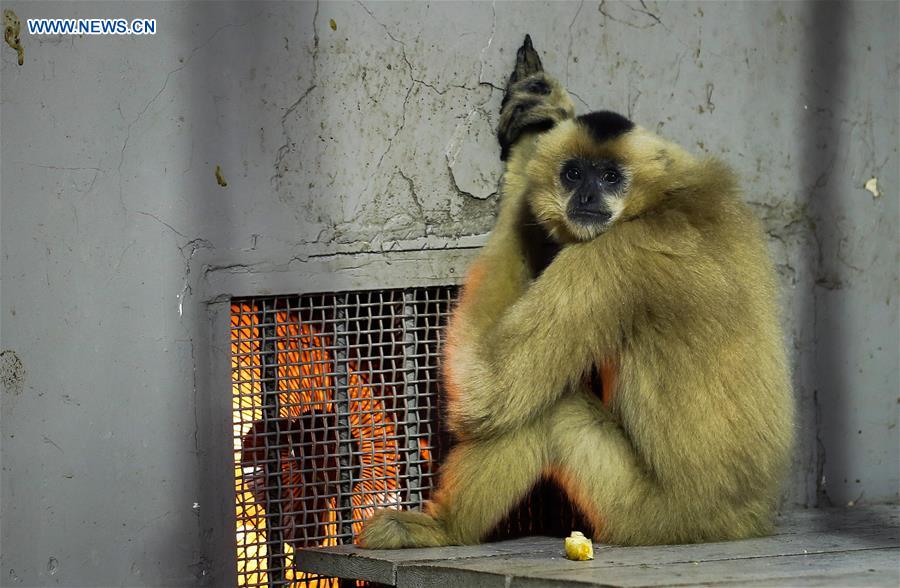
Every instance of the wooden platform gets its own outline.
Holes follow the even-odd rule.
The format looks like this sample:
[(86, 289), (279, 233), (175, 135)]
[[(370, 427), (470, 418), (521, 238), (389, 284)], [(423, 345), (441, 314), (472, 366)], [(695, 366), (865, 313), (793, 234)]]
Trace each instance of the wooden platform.
[(385, 551), (362, 550), (352, 546), (299, 550), (299, 570), (331, 576), (367, 580), (400, 587), (481, 588), (592, 586), (609, 587), (727, 585), (776, 586), (900, 586), (900, 506), (880, 506), (838, 510), (807, 510), (794, 512), (782, 517), (774, 537), (721, 543), (648, 547), (613, 547), (595, 544), (595, 560), (577, 563), (564, 558), (562, 538), (534, 537), (475, 546)]

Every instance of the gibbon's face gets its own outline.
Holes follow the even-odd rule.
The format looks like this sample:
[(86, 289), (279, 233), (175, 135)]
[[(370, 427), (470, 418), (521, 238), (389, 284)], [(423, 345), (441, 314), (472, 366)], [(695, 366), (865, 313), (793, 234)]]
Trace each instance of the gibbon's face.
[(529, 187), (529, 200), (533, 213), (554, 239), (562, 243), (590, 240), (605, 232), (617, 223), (635, 216), (652, 205), (653, 198), (648, 198), (650, 184), (655, 185), (672, 161), (675, 147), (637, 126), (626, 118), (613, 112), (601, 111), (586, 114), (559, 124), (538, 138), (535, 156), (525, 169)]

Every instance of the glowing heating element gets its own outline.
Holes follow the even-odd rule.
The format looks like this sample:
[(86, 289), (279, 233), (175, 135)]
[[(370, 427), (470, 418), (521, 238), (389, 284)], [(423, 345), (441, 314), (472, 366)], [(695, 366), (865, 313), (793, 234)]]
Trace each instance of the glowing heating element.
[(233, 299), (231, 322), (231, 343), (238, 586), (338, 586), (338, 579), (315, 577), (295, 571), (294, 548), (351, 543), (374, 507), (418, 508), (435, 486), (436, 462), (448, 444), (440, 425), (438, 362), (448, 315), (456, 290), (453, 286), (308, 295)]

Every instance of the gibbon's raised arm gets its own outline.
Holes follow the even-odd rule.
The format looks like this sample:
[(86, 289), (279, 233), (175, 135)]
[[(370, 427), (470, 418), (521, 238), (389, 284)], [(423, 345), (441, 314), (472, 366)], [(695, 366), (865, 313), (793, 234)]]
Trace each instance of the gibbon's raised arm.
[(508, 83), (501, 107), (498, 140), (501, 146), (501, 160), (508, 162), (503, 180), (501, 206), (497, 221), (485, 247), (469, 269), (463, 293), (454, 315), (467, 317), (467, 330), (451, 329), (451, 335), (458, 338), (477, 338), (490, 329), (499, 317), (522, 293), (531, 281), (550, 261), (559, 249), (534, 217), (526, 200), (526, 191), (521, 179), (538, 135), (547, 129), (574, 116), (574, 106), (565, 89), (555, 80), (544, 73), (540, 57), (534, 49), (529, 35), (518, 50), (516, 64)]
[[(467, 272), (464, 286), (455, 308), (448, 336), (451, 340), (478, 339), (491, 329), (506, 309), (518, 299), (532, 278), (524, 252), (525, 246), (519, 228), (519, 218), (525, 203), (516, 194), (503, 197), (497, 222), (482, 250)], [(456, 325), (461, 319), (467, 326), (463, 330)]]
[[(542, 131), (574, 116), (574, 106), (566, 90), (555, 80), (545, 74), (539, 57), (532, 45), (530, 37), (526, 36), (524, 44), (518, 49), (515, 69), (510, 77), (501, 107), (498, 140), (501, 146), (501, 159), (507, 162), (501, 189), (501, 206), (497, 221), (485, 246), (468, 270), (464, 286), (453, 313), (447, 333), (447, 349), (478, 347), (482, 338), (493, 330), (497, 322), (525, 291), (531, 282), (552, 260), (559, 248), (535, 217), (527, 201), (526, 168)], [(462, 386), (457, 375), (463, 372), (450, 370), (446, 361), (443, 374), (446, 387), (451, 430), (463, 438), (469, 433), (464, 421), (454, 419), (454, 415), (464, 413), (462, 405), (469, 405), (469, 390)]]

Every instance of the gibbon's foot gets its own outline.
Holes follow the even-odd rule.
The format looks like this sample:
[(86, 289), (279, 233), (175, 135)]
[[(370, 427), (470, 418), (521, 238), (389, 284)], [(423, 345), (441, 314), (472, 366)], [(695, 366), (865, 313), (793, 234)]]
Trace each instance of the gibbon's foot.
[(560, 121), (574, 117), (574, 106), (568, 94), (557, 81), (545, 73), (539, 56), (533, 47), (530, 35), (526, 35), (524, 43), (518, 50), (516, 65), (510, 77), (501, 106), (498, 140), (501, 146), (501, 160), (506, 160), (512, 147), (525, 133), (538, 133), (548, 130)]
[(430, 515), (416, 511), (401, 511), (390, 509), (383, 509), (378, 511), (364, 523), (362, 530), (357, 539), (358, 546), (367, 549), (390, 549), (424, 547), (435, 547), (453, 544), (441, 523)]

